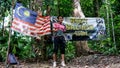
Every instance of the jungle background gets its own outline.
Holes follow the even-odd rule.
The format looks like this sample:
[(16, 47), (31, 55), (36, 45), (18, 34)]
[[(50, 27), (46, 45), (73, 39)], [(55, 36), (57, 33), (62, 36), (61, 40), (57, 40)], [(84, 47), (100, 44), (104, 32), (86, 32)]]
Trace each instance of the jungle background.
[[(6, 57), (8, 46), (9, 44), (11, 50), (15, 55), (21, 64), (24, 63), (28, 63), (28, 64), (25, 65), (23, 64), (23, 68), (27, 68), (32, 64), (29, 64), (30, 63), (39, 65), (38, 68), (40, 68), (41, 64), (43, 64), (43, 66), (47, 66), (47, 67), (51, 66), (52, 66), (52, 53), (53, 45), (49, 36), (46, 36), (38, 38), (34, 38), (29, 36), (25, 36), (22, 34), (15, 32), (11, 32), (10, 28), (12, 20), (12, 13), (14, 6), (16, 2), (20, 2), (26, 7), (32, 10), (40, 12), (38, 11), (40, 11), (43, 16), (47, 16), (48, 15), (53, 16), (57, 16), (61, 15), (65, 17), (70, 17), (74, 16), (73, 9), (74, 11), (74, 1), (78, 1), (76, 0), (0, 0), (0, 62), (1, 68), (4, 66), (4, 62), (6, 61)], [(76, 41), (67, 41), (66, 53), (65, 55), (68, 66), (80, 67), (85, 68), (83, 67), (87, 67), (96, 68), (97, 67), (104, 68), (108, 66), (111, 68), (117, 63), (118, 64), (120, 63), (119, 59), (120, 49), (120, 42), (119, 44), (120, 38), (120, 30), (119, 32), (120, 26), (120, 9), (119, 11), (120, 5), (120, 0), (78, 0), (80, 4), (83, 14), (84, 12), (85, 17), (97, 17), (104, 18), (106, 27), (106, 39), (102, 40), (90, 40), (82, 43), (87, 43), (85, 48), (83, 46), (77, 46)], [(58, 54), (58, 58), (60, 58), (60, 54)], [(32, 68), (36, 66), (38, 65), (34, 65)], [(119, 68), (120, 66), (117, 65), (118, 67)], [(85, 50), (88, 49), (88, 51)], [(48, 64), (48, 66), (47, 65), (44, 64)]]

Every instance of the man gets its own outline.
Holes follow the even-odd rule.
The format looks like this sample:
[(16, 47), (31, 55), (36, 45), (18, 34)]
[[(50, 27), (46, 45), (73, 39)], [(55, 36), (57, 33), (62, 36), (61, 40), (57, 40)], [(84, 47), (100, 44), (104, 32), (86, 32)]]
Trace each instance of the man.
[(59, 49), (60, 49), (61, 57), (61, 64), (62, 66), (66, 66), (65, 63), (64, 59), (65, 49), (65, 44), (66, 46), (65, 42), (64, 33), (66, 30), (66, 29), (62, 22), (63, 21), (63, 17), (62, 16), (58, 16), (58, 18), (57, 16), (58, 22), (53, 24), (54, 30), (55, 28), (54, 33), (54, 48), (53, 59), (54, 63), (53, 61), (53, 67), (54, 67), (58, 66), (56, 64), (56, 57), (58, 50)]

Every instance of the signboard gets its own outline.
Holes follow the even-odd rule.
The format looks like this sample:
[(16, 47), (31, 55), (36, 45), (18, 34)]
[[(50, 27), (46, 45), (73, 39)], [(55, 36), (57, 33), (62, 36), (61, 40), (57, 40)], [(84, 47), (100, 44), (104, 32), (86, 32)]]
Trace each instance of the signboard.
[[(64, 19), (63, 23), (66, 27), (66, 31), (65, 34), (66, 40), (76, 40), (74, 41), (81, 40), (101, 40), (105, 38), (105, 28), (106, 30), (104, 20), (103, 18), (86, 18), (72, 17), (64, 17)], [(51, 17), (51, 20), (53, 23), (57, 21), (57, 18), (55, 17)]]

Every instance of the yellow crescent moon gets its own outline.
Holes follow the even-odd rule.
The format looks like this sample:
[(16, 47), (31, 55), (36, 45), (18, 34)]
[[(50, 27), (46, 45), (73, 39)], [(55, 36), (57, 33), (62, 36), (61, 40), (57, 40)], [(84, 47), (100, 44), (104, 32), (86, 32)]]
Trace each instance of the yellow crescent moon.
[(16, 13), (19, 15), (17, 16), (21, 16), (22, 18), (22, 16), (19, 11), (21, 11), (19, 10), (25, 7), (21, 6), (19, 8), (18, 6)]

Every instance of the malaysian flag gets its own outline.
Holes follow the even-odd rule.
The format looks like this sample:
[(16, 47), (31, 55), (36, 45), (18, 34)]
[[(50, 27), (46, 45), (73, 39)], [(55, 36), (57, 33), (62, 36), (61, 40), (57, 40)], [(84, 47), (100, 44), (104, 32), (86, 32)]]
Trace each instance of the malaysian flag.
[(33, 11), (26, 8), (20, 3), (16, 3), (14, 15), (12, 24), (11, 29), (20, 33), (25, 34), (23, 35), (34, 36), (42, 36), (48, 34), (52, 33), (51, 32), (50, 27), (50, 16), (42, 16), (39, 14)]

